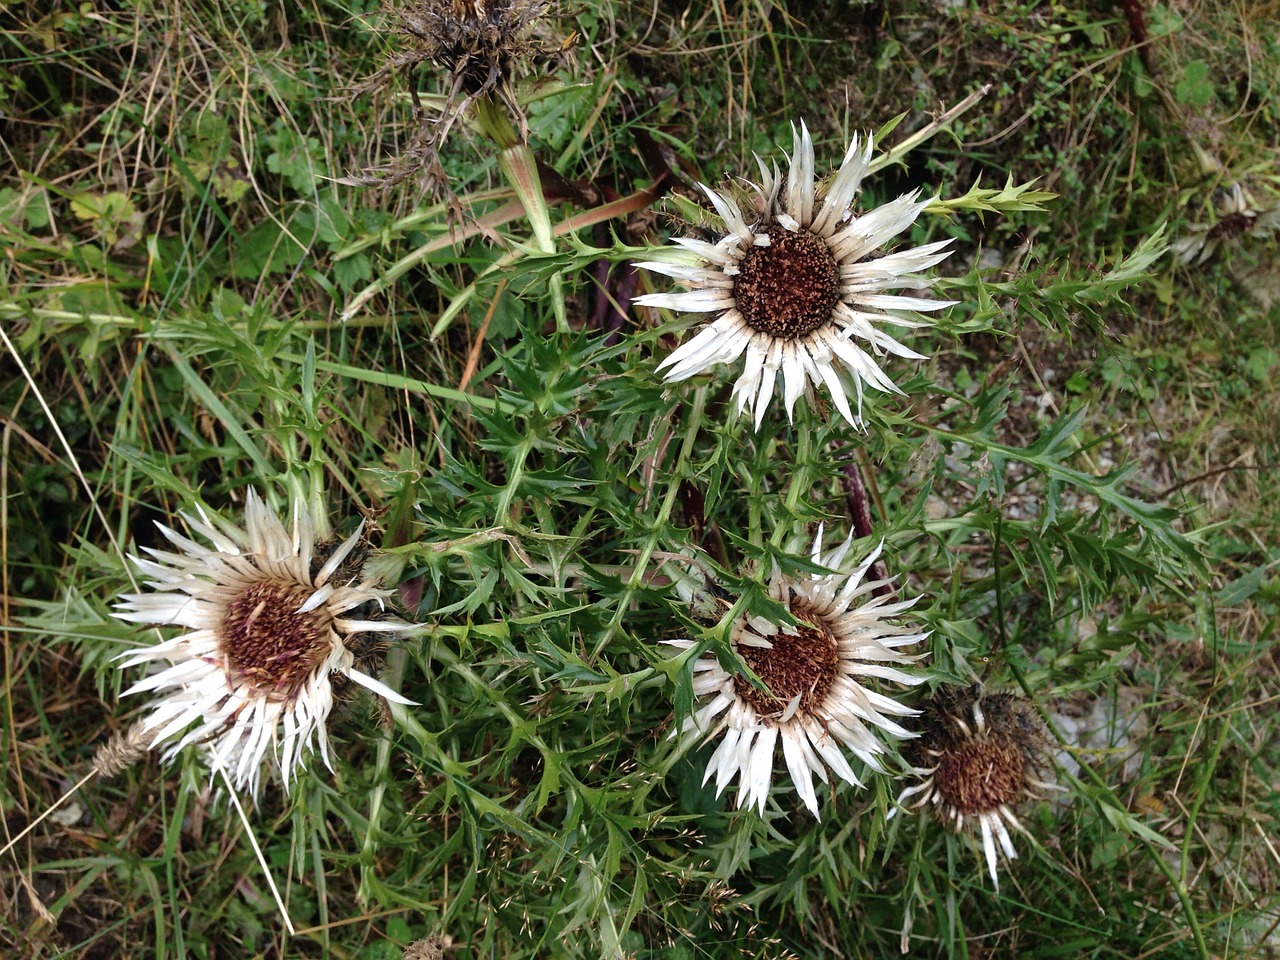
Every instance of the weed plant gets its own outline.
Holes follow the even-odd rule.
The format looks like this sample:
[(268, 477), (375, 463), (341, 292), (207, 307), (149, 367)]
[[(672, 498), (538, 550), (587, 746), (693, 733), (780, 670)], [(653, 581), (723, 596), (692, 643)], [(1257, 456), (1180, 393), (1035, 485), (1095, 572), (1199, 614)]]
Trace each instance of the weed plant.
[[(455, 956), (759, 957), (876, 956), (1274, 956), (1280, 912), (1277, 570), (1277, 253), (1273, 236), (1232, 235), (1202, 265), (1180, 265), (1169, 244), (1220, 222), (1224, 192), (1243, 183), (1261, 216), (1279, 202), (1280, 54), (1274, 5), (1026, 3), (604, 4), (544, 11), (541, 4), (420, 3), (435, 16), (494, 18), (513, 7), (521, 30), (494, 86), (457, 79), (398, 29), (404, 12), (370, 3), (54, 3), (9, 3), (0, 16), (0, 331), (0, 596), (4, 641), (3, 853), (0, 935), (7, 957), (397, 957), (422, 937)], [(257, 800), (228, 791), (194, 747), (83, 782), (100, 746), (146, 713), (118, 659), (159, 636), (111, 616), (120, 595), (135, 592), (136, 556), (197, 508), (238, 523), (251, 488), (285, 516), (299, 494), (345, 538), (363, 521), (363, 569), (394, 588), (389, 612), (417, 626), (370, 653), (366, 668), (415, 707), (355, 692), (328, 716), (333, 770), (312, 755), (288, 790), (269, 772)], [(768, 578), (819, 574), (807, 550), (820, 529), (862, 558), (879, 545), (894, 598), (921, 597), (901, 619), (923, 633), (920, 688), (867, 684), (910, 707), (978, 685), (1042, 724), (1054, 792), (1018, 808), (1017, 860), (1001, 857), (997, 892), (976, 839), (896, 803), (913, 774), (892, 744), (880, 774), (850, 757), (865, 787), (818, 785), (821, 818), (807, 812), (778, 756), (763, 813), (703, 780), (715, 744), (672, 736), (696, 708), (694, 663), (709, 655), (747, 687), (758, 681), (732, 642), (740, 616), (780, 617)], [(786, 415), (777, 397), (761, 423), (735, 414), (728, 366), (674, 385), (654, 369), (703, 321), (634, 302), (670, 284), (633, 266), (662, 256), (668, 236), (719, 239), (706, 193), (786, 152), (802, 119), (814, 135), (819, 176), (835, 169), (853, 134), (875, 133), (878, 159), (855, 209), (869, 211), (916, 187), (938, 198), (896, 243), (954, 242), (929, 296), (958, 301), (903, 341), (930, 360), (884, 362), (903, 395), (869, 391), (857, 430), (816, 390)]]

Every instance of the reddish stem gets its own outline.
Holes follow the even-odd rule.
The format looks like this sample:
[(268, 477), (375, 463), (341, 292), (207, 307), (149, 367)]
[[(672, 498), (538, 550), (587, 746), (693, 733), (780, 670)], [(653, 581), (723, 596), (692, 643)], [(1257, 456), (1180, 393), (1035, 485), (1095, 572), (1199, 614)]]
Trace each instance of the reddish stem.
[[(859, 538), (871, 537), (873, 530), (870, 502), (857, 462), (851, 459), (843, 466), (842, 473), (846, 495), (855, 535)], [(887, 567), (883, 561), (877, 561), (873, 566), (871, 572), (874, 579), (887, 580), (889, 575)], [(885, 582), (874, 590), (875, 596), (886, 596), (893, 594), (893, 588)]]

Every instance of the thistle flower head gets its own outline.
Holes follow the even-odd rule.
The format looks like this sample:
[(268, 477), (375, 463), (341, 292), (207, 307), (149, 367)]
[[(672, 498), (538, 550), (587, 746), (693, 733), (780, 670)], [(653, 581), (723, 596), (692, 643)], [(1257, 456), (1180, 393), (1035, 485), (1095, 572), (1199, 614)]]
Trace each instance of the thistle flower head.
[(549, 0), (419, 0), (399, 11), (401, 28), (415, 43), (414, 60), (430, 60), (447, 71), (455, 88), (470, 96), (479, 96), (505, 87), (511, 80), (518, 63), (537, 54), (541, 47), (530, 38), (534, 25), (547, 15), (552, 4)]
[(197, 510), (197, 516), (181, 514), (198, 541), (159, 524), (160, 532), (177, 550), (143, 549), (151, 558), (131, 558), (146, 579), (147, 592), (122, 595), (115, 616), (129, 622), (183, 628), (176, 637), (122, 655), (121, 669), (159, 662), (169, 665), (130, 686), (125, 695), (155, 691), (161, 694), (142, 726), (152, 747), (167, 741), (170, 757), (187, 744), (200, 743), (213, 769), (223, 768), (236, 786), (257, 795), (263, 763), (269, 756), (278, 761), (286, 791), (307, 753), (318, 747), (323, 761), (331, 768), (326, 721), (332, 706), (335, 680), (351, 680), (386, 699), (403, 704), (412, 703), (355, 666), (352, 639), (371, 633), (396, 633), (411, 629), (410, 623), (360, 613), (365, 607), (380, 611), (389, 593), (343, 569), (359, 542), (363, 525), (325, 558), (318, 555), (314, 520), (298, 500), (289, 530), (252, 489), (246, 499), (244, 528)]
[[(423, 117), (404, 152), (388, 163), (337, 180), (348, 185), (394, 185), (419, 176), (427, 190), (444, 192), (449, 198), (451, 219), (463, 217), (463, 207), (449, 189), (449, 179), (439, 155), (454, 125), (476, 104), (479, 124), (504, 147), (529, 140), (528, 120), (516, 92), (517, 77), (537, 65), (558, 59), (569, 45), (538, 36), (546, 22), (554, 17), (555, 0), (415, 0), (395, 11), (397, 29), (408, 41), (408, 47), (394, 55), (386, 65), (356, 89), (360, 92), (375, 89), (397, 74), (414, 73), (419, 64), (430, 64), (443, 73), (443, 97), (438, 116)], [(421, 107), (415, 90), (414, 105)]]
[[(762, 182), (754, 187), (758, 212), (747, 214), (729, 192), (701, 186), (723, 223), (724, 235), (717, 243), (677, 237), (682, 253), (636, 266), (674, 278), (688, 288), (685, 293), (645, 295), (636, 302), (681, 312), (712, 314), (711, 321), (658, 365), (668, 381), (680, 381), (745, 357), (744, 367), (733, 388), (737, 412), (752, 411), (757, 430), (778, 384), (789, 420), (798, 398), (812, 387), (825, 387), (845, 421), (860, 427), (865, 387), (901, 393), (880, 365), (884, 357), (924, 358), (887, 333), (884, 326), (913, 327), (926, 325), (918, 312), (942, 310), (953, 302), (886, 292), (897, 289), (920, 290), (934, 282), (919, 273), (949, 256), (948, 240), (886, 253), (891, 240), (911, 225), (930, 202), (914, 191), (871, 211), (856, 213), (853, 207), (872, 158), (871, 137), (854, 137), (836, 174), (826, 186), (815, 183), (813, 143), (803, 122), (797, 132), (787, 174), (758, 160)], [(851, 385), (857, 402), (856, 412), (850, 406), (847, 394)]]
[(997, 845), (1010, 860), (1017, 858), (1008, 827), (1026, 834), (1014, 811), (1024, 801), (1041, 799), (1056, 786), (1040, 779), (1048, 760), (1048, 735), (1031, 702), (1008, 693), (985, 694), (976, 686), (962, 690), (944, 689), (924, 701), (918, 723), (922, 735), (904, 750), (919, 781), (900, 792), (898, 803), (915, 796), (908, 809), (931, 807), (949, 829), (960, 832), (977, 830), (990, 875), (998, 891)]
[(1219, 195), (1217, 222), (1190, 225), (1188, 234), (1171, 245), (1171, 249), (1182, 264), (1203, 264), (1224, 244), (1228, 244), (1245, 235), (1262, 237), (1280, 229), (1280, 205), (1262, 207), (1239, 182)]
[[(874, 772), (884, 770), (879, 758), (887, 749), (878, 735), (904, 739), (913, 735), (895, 720), (916, 712), (872, 687), (877, 680), (913, 686), (924, 681), (925, 675), (910, 668), (919, 657), (900, 652), (928, 636), (896, 622), (917, 600), (894, 602), (875, 591), (885, 582), (865, 579), (880, 553), (880, 546), (858, 564), (847, 564), (853, 538), (824, 553), (821, 529), (813, 546), (812, 561), (830, 572), (794, 578), (774, 570), (768, 595), (787, 609), (793, 625), (746, 614), (733, 624), (730, 644), (760, 684), (739, 673), (726, 670), (711, 653), (695, 662), (694, 692), (705, 701), (677, 732), (688, 744), (722, 737), (705, 770), (704, 783), (714, 776), (718, 796), (735, 777), (739, 780), (737, 806), (754, 806), (762, 815), (771, 785), (775, 748), (779, 742), (790, 777), (805, 806), (817, 817), (821, 812), (812, 777), (829, 782), (829, 771), (854, 786), (862, 785), (845, 755), (848, 750)], [(678, 640), (672, 644), (688, 650), (694, 641)]]

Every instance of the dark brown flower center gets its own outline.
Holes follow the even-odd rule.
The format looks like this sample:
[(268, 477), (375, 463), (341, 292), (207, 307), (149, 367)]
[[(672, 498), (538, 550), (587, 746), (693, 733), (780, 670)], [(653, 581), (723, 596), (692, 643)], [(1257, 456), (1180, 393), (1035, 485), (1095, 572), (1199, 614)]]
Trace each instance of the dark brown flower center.
[(734, 287), (734, 296), (737, 307), (750, 327), (782, 340), (791, 340), (806, 335), (831, 321), (833, 309), (839, 298), (839, 269), (824, 239), (805, 231), (792, 232), (775, 223), (765, 231), (770, 238), (770, 246), (752, 248), (743, 259)]
[(1014, 804), (1024, 797), (1026, 759), (1016, 745), (1004, 737), (964, 741), (943, 751), (934, 775), (936, 788), (944, 801), (961, 813), (967, 815), (992, 812), (1002, 805)]
[(769, 638), (773, 647), (767, 648), (738, 644), (737, 652), (768, 688), (768, 693), (751, 684), (745, 677), (735, 677), (735, 690), (738, 696), (749, 703), (762, 718), (781, 714), (797, 695), (801, 697), (797, 714), (810, 712), (825, 699), (839, 672), (838, 646), (831, 632), (820, 617), (810, 614), (802, 619), (802, 612), (792, 609), (798, 622), (795, 633), (778, 632)]
[(315, 591), (303, 584), (270, 580), (253, 584), (228, 604), (219, 631), (221, 649), (233, 677), (247, 682), (261, 695), (279, 699), (292, 699), (317, 667), (329, 656), (332, 619), (324, 605), (303, 614), (297, 611)]
[(1237, 212), (1225, 216), (1208, 231), (1206, 236), (1211, 239), (1231, 239), (1241, 235), (1252, 226), (1257, 214)]

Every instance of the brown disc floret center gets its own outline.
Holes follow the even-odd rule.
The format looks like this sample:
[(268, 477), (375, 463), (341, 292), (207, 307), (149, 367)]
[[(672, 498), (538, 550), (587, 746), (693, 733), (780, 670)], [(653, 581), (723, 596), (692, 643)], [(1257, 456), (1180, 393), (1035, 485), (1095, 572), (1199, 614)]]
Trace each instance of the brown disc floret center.
[(942, 799), (961, 814), (972, 815), (993, 812), (1003, 805), (1011, 805), (1023, 798), (1025, 787), (1025, 757), (1015, 744), (1001, 736), (967, 741), (946, 749), (939, 760), (934, 776), (936, 787)]
[(1206, 236), (1210, 239), (1230, 239), (1240, 236), (1251, 227), (1256, 217), (1254, 213), (1236, 212), (1224, 217), (1209, 230)]
[(298, 611), (314, 592), (313, 588), (295, 582), (268, 580), (250, 585), (228, 604), (219, 631), (221, 650), (227, 661), (229, 673), (236, 679), (245, 681), (260, 695), (288, 700), (298, 692), (311, 674), (329, 656), (331, 649), (332, 617), (323, 604), (307, 613)]
[(774, 223), (765, 231), (771, 240), (769, 246), (753, 247), (742, 260), (734, 286), (734, 296), (737, 308), (750, 327), (782, 340), (791, 340), (804, 336), (830, 322), (839, 296), (839, 268), (825, 240), (807, 231), (790, 231)]
[(782, 713), (796, 696), (800, 697), (797, 714), (809, 713), (824, 701), (839, 672), (838, 644), (821, 617), (792, 609), (798, 623), (793, 633), (780, 631), (768, 638), (773, 645), (769, 648), (737, 644), (738, 653), (769, 690), (761, 690), (744, 677), (734, 677), (736, 694), (751, 705), (761, 717), (771, 717)]

